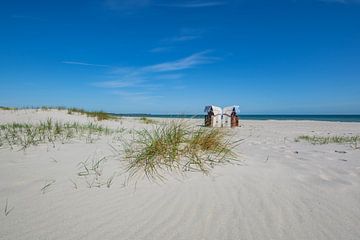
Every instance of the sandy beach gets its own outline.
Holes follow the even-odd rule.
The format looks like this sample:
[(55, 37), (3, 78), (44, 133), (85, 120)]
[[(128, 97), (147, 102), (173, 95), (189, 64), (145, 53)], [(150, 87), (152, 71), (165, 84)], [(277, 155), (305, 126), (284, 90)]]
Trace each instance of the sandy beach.
[[(240, 121), (241, 126), (230, 130), (233, 140), (240, 142), (235, 148), (238, 162), (214, 167), (207, 176), (200, 172), (168, 173), (164, 182), (154, 182), (144, 178), (128, 181), (123, 165), (122, 142), (130, 139), (132, 130), (153, 129), (155, 124), (146, 124), (137, 118), (123, 118), (116, 120), (97, 121), (93, 118), (78, 114), (69, 115), (65, 110), (0, 110), (0, 124), (16, 122), (34, 124), (50, 119), (62, 122), (95, 123), (118, 131), (112, 134), (96, 136), (88, 140), (74, 138), (66, 142), (45, 143), (23, 149), (19, 146), (10, 147), (5, 144), (0, 147), (0, 239), (157, 239), (215, 239), (274, 239), (278, 240), (303, 239), (332, 239), (341, 240), (360, 239), (360, 150), (349, 144), (332, 144), (314, 145), (306, 141), (294, 141), (300, 135), (319, 136), (360, 136), (360, 123), (349, 123), (310, 121)], [(86, 178), (80, 174), (86, 164), (100, 160), (101, 173), (97, 179)], [(204, 124), (202, 119), (185, 120), (192, 126)], [(172, 121), (168, 119), (155, 119), (156, 123)]]

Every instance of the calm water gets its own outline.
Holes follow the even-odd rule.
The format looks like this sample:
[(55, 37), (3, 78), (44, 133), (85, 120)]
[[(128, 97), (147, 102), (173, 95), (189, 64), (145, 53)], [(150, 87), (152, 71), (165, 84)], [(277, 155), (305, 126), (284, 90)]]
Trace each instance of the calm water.
[[(322, 121), (345, 122), (360, 122), (360, 115), (239, 115), (240, 119), (247, 120), (309, 120)], [(168, 115), (146, 114), (113, 114), (118, 116), (137, 117), (143, 117), (176, 118), (192, 118), (203, 119), (205, 115)]]

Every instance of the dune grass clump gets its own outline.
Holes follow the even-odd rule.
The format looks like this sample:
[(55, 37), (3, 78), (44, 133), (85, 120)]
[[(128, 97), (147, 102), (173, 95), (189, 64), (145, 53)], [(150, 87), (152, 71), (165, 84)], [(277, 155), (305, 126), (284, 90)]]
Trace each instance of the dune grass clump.
[[(107, 158), (106, 157), (102, 157), (99, 159), (94, 158), (94, 155), (92, 158), (88, 157), (85, 161), (78, 163), (79, 171), (77, 174), (79, 181), (80, 179), (84, 181), (85, 181), (87, 187), (89, 188), (93, 188), (95, 187), (100, 188), (104, 186), (108, 187), (109, 189), (114, 182), (114, 178), (116, 177), (116, 172), (109, 176), (110, 175), (105, 175), (103, 172)], [(78, 189), (78, 185), (76, 181), (70, 179), (75, 189)]]
[(173, 124), (159, 126), (152, 130), (143, 130), (135, 132), (134, 141), (125, 147), (125, 154), (128, 161), (127, 169), (132, 176), (142, 170), (148, 178), (152, 178), (156, 176), (161, 176), (158, 170), (171, 170), (175, 168), (179, 168), (180, 158), (182, 149), (181, 148), (181, 144), (185, 142), (186, 130), (181, 124)]
[(68, 110), (68, 114), (79, 113), (77, 114), (85, 115), (89, 117), (93, 117), (97, 119), (99, 121), (106, 120), (115, 119), (116, 117), (109, 114), (105, 112), (101, 111), (85, 111), (84, 109), (76, 108), (69, 108)]
[[(103, 111), (87, 111), (83, 109), (79, 108), (67, 108), (63, 106), (58, 106), (54, 107), (50, 106), (42, 106), (40, 107), (28, 107), (20, 108), (21, 109), (28, 109), (33, 108), (33, 109), (46, 111), (54, 109), (59, 110), (67, 110), (67, 113), (70, 114), (79, 113), (77, 114), (85, 115), (89, 117), (93, 117), (97, 119), (99, 121), (105, 120), (118, 119), (115, 116), (110, 114)], [(0, 106), (0, 110), (18, 110), (19, 108), (17, 108)]]
[(16, 110), (19, 108), (11, 107), (0, 106), (0, 110)]
[(140, 119), (139, 119), (142, 123), (147, 124), (154, 124), (158, 122), (152, 119), (150, 119), (146, 117), (140, 117)]
[(86, 115), (89, 117), (94, 117), (99, 121), (105, 120), (114, 119), (115, 117), (105, 112), (101, 111), (95, 111), (93, 112), (86, 112)]
[(67, 108), (67, 113), (71, 115), (72, 114), (74, 113), (85, 114), (85, 110), (84, 109), (76, 108), (69, 108), (68, 110)]
[(108, 135), (114, 131), (105, 127), (92, 123), (87, 124), (54, 122), (52, 119), (47, 119), (49, 120), (35, 124), (13, 123), (0, 125), (0, 146), (7, 145), (13, 148), (13, 146), (20, 146), (24, 149), (30, 146), (42, 143), (52, 143), (54, 147), (57, 141), (63, 143), (67, 142), (71, 139), (76, 138), (84, 139), (88, 142), (93, 142), (95, 138), (99, 137), (99, 135)]
[(303, 140), (315, 145), (316, 144), (328, 144), (332, 143), (343, 144), (349, 143), (350, 144), (355, 144), (360, 143), (360, 136), (315, 136), (302, 135), (295, 139), (295, 141), (298, 141)]
[(360, 137), (359, 135), (353, 136), (313, 136), (304, 135), (297, 137), (294, 142), (300, 142), (298, 141), (302, 140), (306, 141), (314, 145), (319, 145), (335, 143), (336, 144), (350, 144), (350, 146), (354, 149), (360, 149), (359, 145), (360, 143)]
[(188, 160), (185, 165), (185, 169), (198, 169), (206, 173), (208, 169), (212, 168), (217, 164), (225, 163), (225, 162), (233, 160), (236, 156), (232, 150), (234, 143), (228, 138), (226, 133), (223, 129), (213, 128), (200, 128), (190, 133), (184, 150), (184, 154)]
[(219, 129), (200, 129), (196, 130), (192, 129), (183, 123), (175, 122), (157, 126), (152, 130), (143, 130), (135, 132), (133, 141), (125, 146), (125, 157), (127, 161), (127, 170), (131, 177), (137, 174), (143, 174), (148, 178), (152, 180), (160, 179), (164, 179), (163, 175), (164, 171), (171, 171), (175, 170), (179, 172), (193, 170), (200, 171), (206, 174), (212, 168), (217, 164), (224, 163), (234, 159), (235, 155), (232, 150), (233, 145), (231, 141), (226, 139), (226, 133)]

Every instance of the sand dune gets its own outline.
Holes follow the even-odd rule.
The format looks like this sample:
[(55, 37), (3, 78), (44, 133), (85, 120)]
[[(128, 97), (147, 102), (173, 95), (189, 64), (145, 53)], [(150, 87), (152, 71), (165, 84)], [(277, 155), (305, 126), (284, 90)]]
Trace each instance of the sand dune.
[[(122, 163), (122, 156), (115, 153), (111, 146), (121, 148), (118, 138), (104, 136), (90, 144), (76, 139), (64, 144), (31, 146), (25, 150), (11, 149), (5, 146), (0, 148), (0, 239), (187, 239), (335, 239), (360, 239), (360, 150), (344, 144), (313, 145), (305, 141), (295, 142), (294, 139), (300, 135), (360, 135), (360, 124), (305, 121), (242, 121), (242, 127), (232, 130), (235, 140), (242, 140), (235, 150), (238, 155), (239, 163), (215, 167), (208, 176), (198, 172), (188, 172), (183, 175), (169, 174), (165, 182), (154, 183), (145, 178), (127, 182)], [(86, 123), (96, 121), (81, 115), (69, 115), (64, 111), (53, 110), (45, 111), (28, 110), (0, 111), (0, 124), (13, 122), (34, 123), (51, 118), (55, 120)], [(106, 157), (101, 166), (103, 171), (99, 181), (106, 182), (114, 175), (112, 186), (90, 187), (83, 177), (77, 176), (81, 168), (80, 162), (95, 160)], [(132, 129), (151, 128), (150, 124), (145, 124), (134, 118), (124, 118), (119, 121), (103, 121), (98, 123), (113, 129), (118, 128)], [(202, 120), (189, 120), (192, 125), (201, 124)], [(129, 134), (125, 132), (117, 137), (129, 138)], [(8, 201), (8, 215), (3, 211)]]

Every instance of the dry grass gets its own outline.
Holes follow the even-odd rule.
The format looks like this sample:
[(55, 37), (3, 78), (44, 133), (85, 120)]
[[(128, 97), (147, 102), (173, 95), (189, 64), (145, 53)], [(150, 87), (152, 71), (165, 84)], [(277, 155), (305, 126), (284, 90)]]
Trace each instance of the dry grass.
[(6, 201), (4, 211), (4, 215), (7, 216), (11, 213), (10, 212), (15, 208), (13, 207), (9, 207), (8, 200), (7, 198)]
[[(79, 170), (77, 174), (79, 179), (83, 180), (88, 188), (100, 188), (104, 186), (108, 188), (110, 188), (116, 175), (116, 171), (110, 176), (103, 173), (107, 159), (106, 157), (102, 157), (98, 159), (97, 160), (96, 156), (92, 156), (92, 158), (90, 157), (84, 161), (78, 164)], [(75, 190), (76, 188), (77, 190), (78, 186), (72, 179), (71, 181), (73, 183)]]
[(105, 112), (101, 111), (85, 111), (84, 109), (74, 108), (69, 108), (68, 110), (68, 114), (78, 113), (79, 114), (85, 115), (89, 117), (93, 117), (97, 119), (98, 121), (107, 120), (116, 119), (116, 117), (109, 114)]
[(55, 180), (49, 180), (45, 182), (45, 184), (41, 189), (42, 194), (44, 194), (48, 192), (50, 187), (57, 181)]
[(157, 126), (152, 130), (145, 130), (139, 131), (134, 134), (133, 141), (125, 144), (125, 157), (127, 161), (127, 170), (131, 177), (144, 174), (148, 178), (152, 180), (160, 179), (164, 179), (163, 173), (167, 171), (184, 171), (193, 170), (200, 171), (206, 174), (212, 168), (217, 164), (220, 164), (234, 160), (235, 155), (232, 150), (233, 144), (227, 137), (226, 133), (219, 129), (192, 129), (185, 124), (180, 122), (170, 122), (172, 123)]
[(19, 108), (11, 107), (0, 106), (0, 110), (16, 110)]
[(100, 188), (100, 187), (105, 184), (100, 180), (103, 170), (103, 164), (105, 160), (105, 157), (102, 158), (97, 160), (91, 160), (90, 162), (88, 158), (85, 162), (80, 162), (79, 165), (80, 169), (80, 173), (79, 171), (77, 176), (84, 177), (86, 183), (89, 188), (96, 187)]
[(295, 139), (297, 142), (301, 140), (303, 140), (315, 145), (316, 144), (328, 144), (332, 143), (341, 144), (351, 144), (351, 145), (356, 147), (357, 149), (357, 144), (360, 143), (360, 136), (314, 136), (302, 135)]
[(148, 178), (152, 178), (155, 176), (161, 177), (159, 170), (164, 168), (168, 170), (179, 167), (179, 159), (181, 150), (180, 145), (185, 142), (186, 129), (180, 124), (171, 123), (173, 124), (159, 126), (152, 130), (147, 130), (137, 131), (132, 142), (125, 146), (125, 154), (128, 161), (128, 165), (127, 169), (132, 177), (139, 172), (144, 172)]
[(139, 119), (142, 123), (149, 124), (155, 124), (158, 122), (152, 119), (150, 119), (146, 117), (142, 117)]
[(87, 143), (91, 143), (102, 135), (108, 135), (116, 131), (91, 123), (87, 124), (71, 123), (66, 123), (56, 122), (49, 118), (47, 121), (36, 124), (27, 124), (13, 123), (0, 125), (0, 146), (9, 146), (11, 149), (15, 146), (20, 146), (24, 149), (30, 146), (37, 145), (41, 143), (51, 143), (54, 147), (56, 142), (64, 143), (74, 138), (85, 139)]
[(234, 143), (228, 138), (227, 134), (223, 129), (215, 128), (200, 128), (190, 133), (186, 146), (184, 150), (184, 154), (188, 160), (185, 165), (187, 170), (192, 169), (198, 169), (205, 173), (206, 173), (217, 164), (224, 163), (235, 159), (236, 156), (232, 149), (234, 147)]
[(10, 110), (29, 109), (40, 109), (46, 111), (54, 109), (59, 110), (67, 110), (67, 113), (70, 114), (79, 113), (77, 114), (85, 115), (89, 117), (93, 117), (97, 119), (98, 121), (107, 120), (117, 119), (119, 118), (115, 116), (110, 114), (103, 111), (87, 111), (83, 109), (79, 108), (67, 108), (63, 106), (59, 106), (55, 107), (51, 106), (31, 107), (27, 107), (19, 108), (10, 107), (0, 106), (0, 110)]

